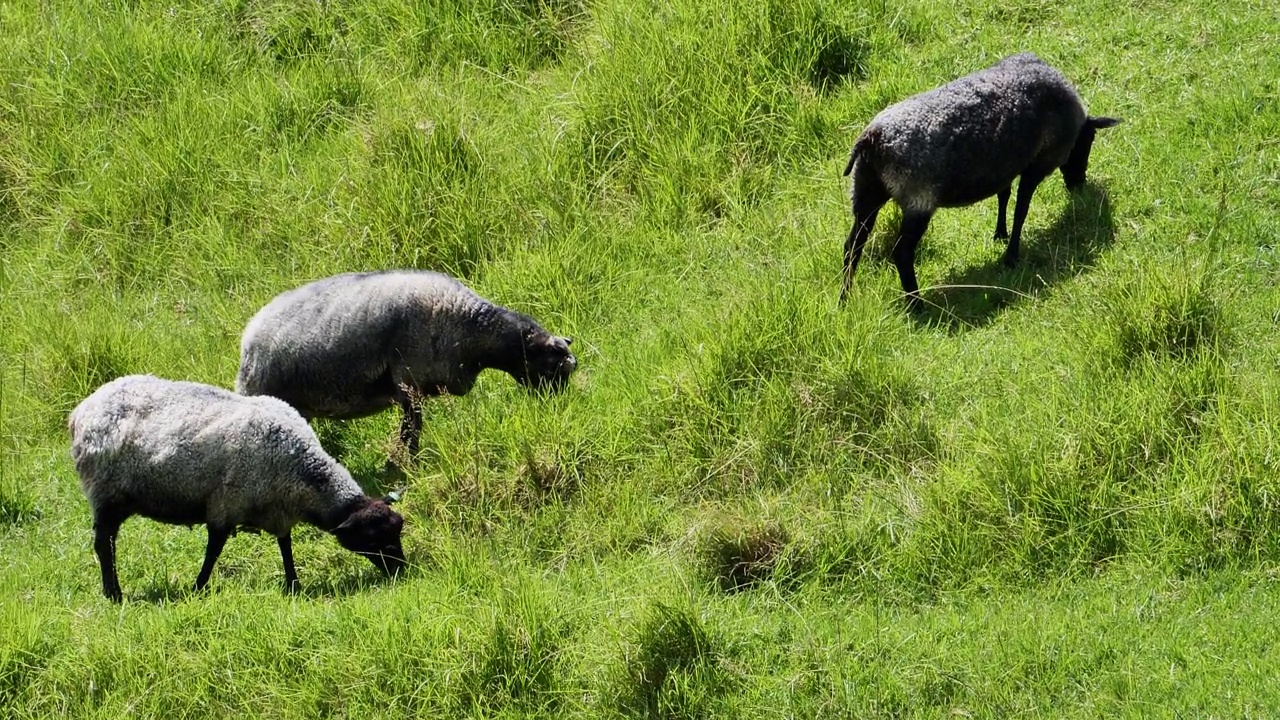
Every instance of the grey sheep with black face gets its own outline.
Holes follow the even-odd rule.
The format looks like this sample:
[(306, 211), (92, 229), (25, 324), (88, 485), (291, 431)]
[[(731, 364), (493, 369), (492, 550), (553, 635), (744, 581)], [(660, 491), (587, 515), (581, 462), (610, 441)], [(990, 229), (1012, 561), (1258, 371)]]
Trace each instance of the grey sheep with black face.
[[(994, 195), (998, 197), (997, 239), (1009, 238), (1003, 262), (1011, 267), (1017, 260), (1022, 229), (1034, 191), (1041, 181), (1060, 168), (1068, 190), (1083, 186), (1096, 131), (1120, 123), (1119, 119), (1088, 116), (1077, 93), (1062, 73), (1028, 52), (1008, 57), (992, 66), (892, 105), (875, 116), (854, 144), (844, 175), (853, 175), (850, 193), (854, 221), (844, 247), (844, 273), (839, 302), (845, 302), (855, 270), (880, 208), (891, 198), (903, 209), (901, 232), (892, 253), (904, 292), (913, 306), (919, 303), (914, 261), (916, 248), (936, 208), (969, 205)], [(1011, 236), (1006, 229), (1005, 216), (1013, 180), (1020, 177)]]
[(298, 586), (291, 545), (291, 528), (302, 521), (334, 535), (342, 546), (365, 557), (390, 576), (406, 565), (401, 543), (402, 517), (388, 506), (391, 499), (367, 497), (345, 468), (326, 453), (306, 421), (286, 403), (271, 397), (245, 397), (217, 387), (140, 375), (120, 378), (101, 386), (70, 413), (71, 455), (93, 515), (95, 534), (94, 548), (100, 562), (104, 595), (117, 602), (123, 599), (116, 572), (115, 546), (120, 524), (136, 514), (169, 524), (207, 525), (208, 541), (204, 562), (194, 587), (203, 589), (229, 536), (239, 528), (261, 530), (276, 536), (284, 565), (286, 589), (293, 592)]
[(251, 319), (243, 334), (236, 390), (247, 395), (270, 395), (286, 401), (307, 418), (357, 419), (397, 405), (404, 412), (399, 435), (411, 455), (417, 452), (422, 419), (414, 396), (466, 395), (484, 368), (501, 369), (525, 387), (560, 390), (578, 365), (569, 347), (570, 339), (550, 334), (530, 317), (489, 302), (452, 277), (430, 271), (396, 270), (343, 274), (316, 281), (277, 296)]

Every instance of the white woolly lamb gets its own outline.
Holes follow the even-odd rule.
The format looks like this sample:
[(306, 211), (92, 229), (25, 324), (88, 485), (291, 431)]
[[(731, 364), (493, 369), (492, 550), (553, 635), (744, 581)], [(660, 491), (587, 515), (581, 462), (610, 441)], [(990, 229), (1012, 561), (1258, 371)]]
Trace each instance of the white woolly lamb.
[(296, 590), (298, 583), (292, 555), (291, 528), (302, 521), (333, 534), (342, 546), (363, 556), (389, 576), (406, 565), (400, 541), (403, 518), (388, 506), (391, 498), (368, 498), (346, 469), (325, 453), (310, 426), (292, 407), (272, 397), (244, 397), (217, 387), (145, 376), (127, 376), (103, 385), (70, 413), (71, 453), (94, 518), (95, 551), (100, 561), (104, 595), (117, 602), (122, 598), (115, 567), (115, 540), (122, 522), (136, 514), (168, 524), (207, 525), (208, 541), (204, 561), (194, 588), (204, 588), (227, 539), (237, 528), (260, 529), (276, 536), (284, 564), (286, 591)]

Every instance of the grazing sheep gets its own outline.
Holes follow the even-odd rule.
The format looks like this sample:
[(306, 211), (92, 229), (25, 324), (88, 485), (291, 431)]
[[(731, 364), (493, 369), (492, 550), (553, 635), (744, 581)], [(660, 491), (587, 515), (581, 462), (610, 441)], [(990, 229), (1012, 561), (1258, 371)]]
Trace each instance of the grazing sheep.
[(449, 276), (429, 271), (393, 271), (343, 274), (317, 281), (278, 295), (250, 320), (243, 335), (236, 391), (249, 395), (272, 395), (294, 406), (303, 416), (348, 419), (372, 415), (396, 404), (404, 411), (399, 436), (412, 455), (417, 453), (422, 418), (414, 396), (466, 395), (483, 369), (496, 368), (510, 374), (518, 383), (535, 388), (562, 389), (576, 366), (569, 339), (548, 333), (529, 317), (493, 304)]
[[(1022, 53), (935, 89), (910, 97), (883, 110), (872, 120), (855, 143), (843, 174), (852, 176), (851, 199), (854, 221), (844, 248), (844, 273), (840, 302), (844, 302), (865, 243), (872, 230), (879, 210), (891, 197), (903, 210), (901, 230), (892, 255), (910, 304), (919, 304), (914, 265), (915, 250), (936, 208), (969, 205), (993, 195), (998, 197), (997, 239), (1010, 238), (1003, 260), (1010, 267), (1017, 261), (1021, 232), (1033, 193), (1040, 182), (1059, 167), (1070, 191), (1083, 185), (1096, 130), (1116, 125), (1120, 119), (1088, 116), (1076, 91), (1061, 73), (1030, 53)], [(1020, 176), (1011, 236), (1006, 230), (1005, 214), (1013, 180)]]
[(208, 540), (204, 561), (194, 588), (204, 588), (227, 539), (238, 528), (262, 530), (276, 536), (284, 565), (286, 590), (295, 591), (298, 584), (291, 548), (291, 527), (302, 521), (333, 534), (342, 546), (365, 557), (386, 574), (395, 574), (406, 564), (401, 545), (402, 517), (388, 506), (390, 498), (374, 499), (365, 495), (346, 469), (325, 453), (312, 430), (293, 408), (275, 398), (239, 396), (221, 388), (142, 375), (119, 378), (101, 387), (72, 410), (69, 420), (72, 458), (94, 517), (95, 551), (100, 561), (104, 595), (118, 603), (122, 598), (115, 567), (115, 540), (121, 524), (134, 514), (171, 524), (207, 524)]

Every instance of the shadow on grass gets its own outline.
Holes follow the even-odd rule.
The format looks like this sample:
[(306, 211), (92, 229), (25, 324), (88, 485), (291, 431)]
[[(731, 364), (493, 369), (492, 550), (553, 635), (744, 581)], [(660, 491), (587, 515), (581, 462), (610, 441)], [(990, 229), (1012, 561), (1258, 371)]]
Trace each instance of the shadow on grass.
[[(406, 579), (417, 574), (412, 564), (399, 573), (396, 578), (388, 578), (372, 568), (345, 574), (335, 578), (307, 580), (301, 577), (301, 587), (294, 596), (300, 599), (313, 600), (336, 599), (355, 595), (375, 587)], [(203, 599), (215, 600), (218, 594), (216, 579), (208, 587), (200, 591), (194, 590), (194, 579), (189, 583), (158, 582), (135, 593), (125, 592), (126, 602), (165, 605)], [(275, 577), (272, 583), (273, 590), (287, 597), (283, 587), (282, 577)]]
[[(353, 477), (369, 496), (376, 498), (382, 497), (394, 491), (403, 491), (408, 482), (409, 474), (392, 460), (387, 460), (381, 467), (374, 469), (362, 469), (358, 472), (352, 472)], [(413, 469), (412, 464), (409, 469)]]
[(125, 592), (126, 602), (145, 603), (155, 605), (166, 605), (182, 602), (192, 597), (199, 597), (212, 594), (208, 589), (198, 592), (194, 590), (194, 575), (190, 582), (179, 584), (167, 581), (154, 584), (135, 593)]
[(295, 597), (310, 600), (336, 599), (355, 595), (376, 587), (402, 582), (417, 575), (417, 566), (411, 562), (394, 578), (388, 577), (369, 566), (356, 572), (346, 573), (339, 577), (331, 577), (320, 581), (304, 582)]
[[(420, 565), (411, 561), (393, 578), (384, 575), (365, 561), (360, 560), (366, 566), (333, 576), (307, 578), (305, 570), (299, 566), (300, 589), (292, 596), (300, 599), (311, 600), (336, 599), (355, 595), (373, 588), (407, 580), (420, 575)], [(155, 605), (164, 605), (206, 598), (213, 600), (219, 594), (216, 570), (212, 582), (203, 591), (194, 590), (194, 577), (180, 582), (166, 581), (157, 582), (136, 592), (125, 592), (126, 602), (145, 603)], [(277, 573), (262, 581), (269, 582), (270, 589), (284, 597), (288, 596), (284, 589), (283, 574)]]
[(1007, 268), (1002, 263), (1000, 253), (993, 253), (991, 262), (951, 271), (937, 285), (921, 290), (922, 307), (911, 316), (916, 325), (945, 328), (954, 333), (981, 327), (991, 322), (1004, 308), (1015, 305), (1023, 299), (1043, 296), (1058, 283), (1084, 272), (1094, 264), (1100, 254), (1114, 242), (1115, 230), (1109, 194), (1105, 188), (1089, 181), (1082, 189), (1069, 194), (1069, 203), (1046, 232), (1023, 236), (1022, 255), (1014, 268)]

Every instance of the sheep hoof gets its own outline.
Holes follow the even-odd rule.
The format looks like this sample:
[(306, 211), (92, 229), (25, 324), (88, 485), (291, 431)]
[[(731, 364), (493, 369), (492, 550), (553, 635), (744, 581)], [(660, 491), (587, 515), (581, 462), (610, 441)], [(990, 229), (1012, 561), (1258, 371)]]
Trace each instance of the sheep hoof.
[(1016, 266), (1018, 259), (1018, 254), (1005, 253), (1002, 258), (1003, 265), (1009, 268), (1012, 268)]

